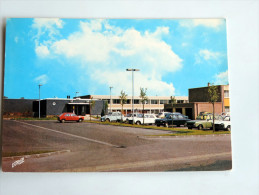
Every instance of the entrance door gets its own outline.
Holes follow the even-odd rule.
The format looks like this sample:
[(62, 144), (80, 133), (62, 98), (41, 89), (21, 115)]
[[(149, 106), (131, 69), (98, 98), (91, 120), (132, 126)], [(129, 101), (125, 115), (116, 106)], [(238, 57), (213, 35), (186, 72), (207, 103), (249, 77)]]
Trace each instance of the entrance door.
[(192, 116), (192, 108), (185, 108), (186, 112), (186, 117), (187, 115), (189, 119), (193, 119)]

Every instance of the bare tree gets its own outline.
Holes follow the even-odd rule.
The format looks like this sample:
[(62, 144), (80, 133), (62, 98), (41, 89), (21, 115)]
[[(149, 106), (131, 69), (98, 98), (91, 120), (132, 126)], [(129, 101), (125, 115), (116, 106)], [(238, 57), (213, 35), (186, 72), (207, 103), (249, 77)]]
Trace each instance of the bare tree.
[(218, 87), (212, 84), (212, 85), (208, 87), (208, 102), (212, 104), (213, 106), (213, 134), (215, 131), (215, 122), (214, 124), (215, 116), (215, 102), (217, 102), (219, 97)]
[(120, 102), (122, 107), (121, 112), (121, 123), (123, 121), (122, 118), (123, 109), (123, 105), (126, 104), (127, 100), (127, 95), (122, 89), (121, 94), (119, 97), (121, 101), (122, 102)]
[(147, 90), (147, 88), (143, 89), (145, 88), (140, 88), (140, 96), (139, 97), (141, 98), (141, 102), (143, 106), (143, 112), (142, 110), (143, 116), (143, 125), (144, 123), (144, 106), (146, 102), (148, 99), (146, 94)]
[(176, 102), (175, 96), (170, 96), (170, 101), (172, 108), (172, 128), (173, 126), (173, 106)]
[(90, 105), (90, 122), (91, 120), (91, 116), (92, 108), (95, 106), (95, 102), (91, 96)]

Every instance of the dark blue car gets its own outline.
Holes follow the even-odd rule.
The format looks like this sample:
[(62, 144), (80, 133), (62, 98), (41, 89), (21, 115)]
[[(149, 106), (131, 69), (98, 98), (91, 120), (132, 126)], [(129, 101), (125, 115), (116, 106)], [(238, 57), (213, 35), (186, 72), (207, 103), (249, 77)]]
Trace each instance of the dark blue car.
[[(181, 125), (185, 126), (187, 121), (189, 121), (188, 116), (186, 116), (180, 113), (169, 113), (171, 114), (167, 114), (165, 118), (160, 119), (156, 119), (155, 124), (155, 125), (159, 127), (162, 126), (167, 127), (171, 125), (176, 125), (178, 127), (182, 126)], [(173, 120), (173, 124), (172, 123)]]

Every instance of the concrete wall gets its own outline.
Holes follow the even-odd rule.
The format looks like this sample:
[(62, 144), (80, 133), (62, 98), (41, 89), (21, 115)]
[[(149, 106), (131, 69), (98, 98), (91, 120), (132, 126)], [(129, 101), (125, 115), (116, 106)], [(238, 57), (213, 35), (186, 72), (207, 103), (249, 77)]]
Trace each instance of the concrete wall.
[(67, 107), (66, 105), (70, 102), (69, 98), (68, 100), (56, 100), (53, 99), (49, 100), (44, 100), (42, 101), (46, 101), (46, 115), (58, 115), (64, 112), (67, 112)]
[(33, 101), (36, 101), (33, 99), (3, 99), (3, 114), (22, 114), (27, 113), (27, 114), (31, 113), (32, 115), (33, 109)]

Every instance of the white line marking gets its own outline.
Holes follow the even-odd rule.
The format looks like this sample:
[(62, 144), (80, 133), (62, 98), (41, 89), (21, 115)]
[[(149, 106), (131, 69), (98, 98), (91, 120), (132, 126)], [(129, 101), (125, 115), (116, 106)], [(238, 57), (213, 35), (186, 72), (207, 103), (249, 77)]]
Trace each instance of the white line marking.
[(72, 134), (59, 131), (43, 127), (39, 126), (24, 122), (18, 121), (14, 121), (16, 122), (24, 124), (35, 127), (50, 131), (62, 134), (73, 137), (85, 140), (96, 143), (105, 145), (115, 147), (120, 147), (116, 145), (115, 145), (105, 142), (104, 142), (97, 140), (92, 139), (80, 136)]

